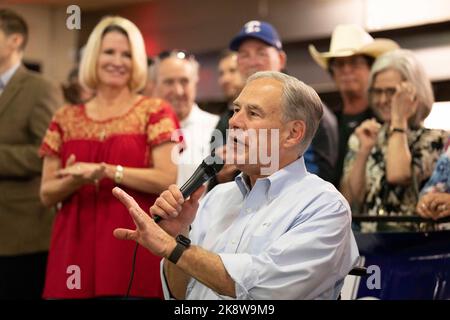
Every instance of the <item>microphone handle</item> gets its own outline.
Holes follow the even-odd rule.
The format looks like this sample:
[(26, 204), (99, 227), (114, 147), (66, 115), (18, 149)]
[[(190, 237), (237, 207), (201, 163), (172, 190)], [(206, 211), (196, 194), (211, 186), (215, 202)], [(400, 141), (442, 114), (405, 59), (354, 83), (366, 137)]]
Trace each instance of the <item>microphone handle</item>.
[(198, 180), (198, 179), (192, 183), (189, 183), (189, 181), (183, 185), (180, 189), (184, 199), (186, 199), (199, 188), (203, 183), (207, 181), (206, 179), (204, 180)]
[[(210, 179), (211, 177), (203, 171), (197, 170), (190, 179), (184, 183), (180, 190), (182, 194), (184, 199), (186, 199), (196, 190), (204, 183)], [(163, 219), (159, 216), (155, 215), (153, 219), (155, 223), (158, 223)], [(199, 179), (199, 175), (203, 176), (202, 179)]]

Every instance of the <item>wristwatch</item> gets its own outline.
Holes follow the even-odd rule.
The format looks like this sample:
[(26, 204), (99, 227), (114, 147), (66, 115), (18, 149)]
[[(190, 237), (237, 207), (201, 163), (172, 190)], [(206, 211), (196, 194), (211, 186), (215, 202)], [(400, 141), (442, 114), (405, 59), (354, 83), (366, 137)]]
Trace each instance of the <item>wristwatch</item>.
[(189, 247), (191, 243), (190, 239), (180, 234), (176, 238), (177, 245), (176, 246), (170, 255), (169, 254), (168, 260), (173, 263), (176, 264), (183, 253)]

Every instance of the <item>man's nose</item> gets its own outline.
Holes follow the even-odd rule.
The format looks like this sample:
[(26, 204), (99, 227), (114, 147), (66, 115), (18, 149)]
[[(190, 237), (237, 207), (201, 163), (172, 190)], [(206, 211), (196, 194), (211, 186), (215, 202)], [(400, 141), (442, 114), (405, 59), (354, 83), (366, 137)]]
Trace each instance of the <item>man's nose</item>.
[(182, 96), (184, 93), (184, 89), (183, 85), (177, 82), (174, 85), (174, 91), (177, 96)]
[(228, 74), (223, 75), (222, 80), (223, 83), (229, 83), (231, 80), (231, 75), (227, 73)]
[(243, 116), (241, 111), (235, 111), (232, 117), (230, 118), (229, 123), (229, 128), (232, 129), (243, 129), (244, 127), (244, 121)]
[(222, 76), (219, 80), (219, 84), (222, 86), (230, 82), (230, 81), (229, 77), (225, 76)]
[(258, 66), (262, 64), (262, 60), (259, 56), (255, 55), (251, 57), (249, 61), (249, 65), (252, 66)]
[(340, 69), (342, 73), (346, 73), (353, 72), (354, 70), (354, 68), (352, 64), (348, 62), (344, 62), (341, 66)]

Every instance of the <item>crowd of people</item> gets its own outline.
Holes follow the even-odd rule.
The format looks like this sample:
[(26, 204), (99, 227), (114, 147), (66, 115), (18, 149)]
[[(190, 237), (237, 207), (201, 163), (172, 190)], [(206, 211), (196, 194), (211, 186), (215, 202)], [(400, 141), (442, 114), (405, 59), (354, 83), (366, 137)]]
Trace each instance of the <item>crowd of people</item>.
[[(353, 231), (364, 232), (418, 230), (414, 223), (364, 223), (352, 226), (351, 215), (388, 216), (420, 216), (426, 221), (435, 221), (450, 216), (450, 138), (446, 131), (424, 128), (423, 121), (431, 111), (434, 100), (431, 82), (413, 52), (388, 39), (374, 39), (358, 25), (338, 25), (332, 33), (329, 52), (319, 52), (312, 44), (309, 48), (312, 59), (333, 78), (343, 104), (329, 109), (310, 86), (287, 74), (287, 56), (276, 28), (265, 21), (249, 21), (237, 33), (218, 59), (218, 81), (227, 103), (224, 113), (218, 116), (200, 108), (196, 101), (200, 62), (187, 51), (172, 49), (148, 59), (142, 34), (130, 20), (118, 16), (102, 18), (90, 34), (80, 60), (61, 89), (37, 73), (25, 70), (22, 61), (29, 30), (23, 18), (9, 9), (0, 9), (0, 238), (0, 299), (23, 298), (67, 299), (82, 298), (137, 298), (218, 299), (225, 297), (240, 299), (337, 299), (344, 279), (359, 258)], [(179, 189), (210, 153), (226, 162), (219, 174), (185, 200)], [(272, 156), (277, 155), (277, 167), (268, 174), (261, 173), (270, 166), (259, 154), (253, 162), (253, 144)], [(263, 134), (277, 137), (267, 144)]]

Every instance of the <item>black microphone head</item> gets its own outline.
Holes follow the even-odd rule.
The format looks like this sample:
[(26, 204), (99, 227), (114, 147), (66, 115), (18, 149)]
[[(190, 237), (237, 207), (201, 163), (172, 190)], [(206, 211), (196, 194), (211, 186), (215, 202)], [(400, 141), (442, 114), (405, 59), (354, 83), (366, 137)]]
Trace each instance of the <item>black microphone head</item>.
[(209, 171), (211, 175), (214, 176), (223, 168), (224, 164), (224, 160), (219, 157), (214, 157), (210, 155), (204, 159), (202, 163), (202, 165), (209, 174)]

